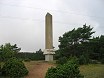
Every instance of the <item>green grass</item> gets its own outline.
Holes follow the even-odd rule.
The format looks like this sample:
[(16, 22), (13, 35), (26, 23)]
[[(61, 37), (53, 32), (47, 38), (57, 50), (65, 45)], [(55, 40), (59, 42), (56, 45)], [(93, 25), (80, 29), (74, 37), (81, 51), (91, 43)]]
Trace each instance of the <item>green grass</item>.
[(100, 64), (90, 64), (88, 65), (84, 65), (80, 66), (81, 75), (82, 73), (84, 76), (84, 78), (104, 78), (104, 65)]

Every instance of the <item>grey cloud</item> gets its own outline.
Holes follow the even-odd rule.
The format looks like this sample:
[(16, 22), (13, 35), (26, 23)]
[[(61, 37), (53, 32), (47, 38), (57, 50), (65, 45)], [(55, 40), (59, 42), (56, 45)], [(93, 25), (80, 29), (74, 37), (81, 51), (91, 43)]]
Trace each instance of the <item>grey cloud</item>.
[(0, 0), (0, 44), (5, 44), (3, 43), (9, 42), (13, 44), (15, 44), (15, 43), (22, 48), (22, 51), (35, 51), (41, 48), (42, 50), (44, 49), (45, 41), (45, 24), (44, 22), (46, 13), (49, 12), (53, 15), (53, 29), (54, 41), (54, 45), (57, 50), (58, 46), (58, 37), (62, 35), (63, 33), (83, 25), (84, 23), (91, 24), (91, 26), (95, 27), (94, 30), (98, 33), (94, 35), (104, 34), (103, 29), (104, 31), (103, 24), (103, 18), (101, 19), (97, 19), (96, 17), (104, 17), (104, 10), (103, 12), (104, 4), (103, 6), (104, 2), (103, 0), (77, 0), (79, 1), (73, 0), (37, 0), (39, 1), (33, 0)]

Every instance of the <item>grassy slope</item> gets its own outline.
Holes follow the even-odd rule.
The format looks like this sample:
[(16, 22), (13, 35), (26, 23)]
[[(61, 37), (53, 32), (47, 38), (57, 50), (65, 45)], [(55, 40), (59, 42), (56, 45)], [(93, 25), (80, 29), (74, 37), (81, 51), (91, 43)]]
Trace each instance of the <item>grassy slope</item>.
[(84, 65), (80, 67), (81, 74), (83, 74), (85, 78), (104, 78), (104, 65), (98, 64), (91, 64), (89, 65)]

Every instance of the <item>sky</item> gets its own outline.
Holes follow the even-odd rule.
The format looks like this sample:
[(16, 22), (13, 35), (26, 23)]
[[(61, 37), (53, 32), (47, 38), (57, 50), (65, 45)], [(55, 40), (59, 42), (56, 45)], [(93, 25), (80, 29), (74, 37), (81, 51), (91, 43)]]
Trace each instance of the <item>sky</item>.
[(66, 32), (71, 30), (74, 28), (82, 27), (86, 22), (87, 25), (91, 25), (92, 28), (93, 26), (93, 31), (97, 31), (96, 32), (93, 36), (97, 36), (104, 35), (104, 21), (103, 23), (104, 17), (104, 0), (0, 0), (0, 45), (1, 45), (6, 43), (17, 44), (18, 47), (20, 47), (22, 52), (34, 52), (39, 50), (40, 49), (44, 50), (45, 48), (45, 16), (48, 11), (53, 17), (53, 47), (54, 45), (55, 49), (58, 49), (59, 41), (58, 43), (59, 36), (61, 36)]

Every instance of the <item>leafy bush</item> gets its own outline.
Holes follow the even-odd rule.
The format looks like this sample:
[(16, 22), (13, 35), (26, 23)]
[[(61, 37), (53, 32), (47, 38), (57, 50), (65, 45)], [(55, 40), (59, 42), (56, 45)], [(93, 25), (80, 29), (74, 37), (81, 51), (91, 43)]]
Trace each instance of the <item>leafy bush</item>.
[(63, 64), (67, 62), (67, 58), (66, 57), (62, 57), (60, 58), (55, 62), (58, 64)]
[(23, 62), (15, 58), (12, 58), (8, 60), (3, 66), (2, 70), (2, 74), (5, 76), (12, 77), (13, 78), (22, 77), (28, 74), (28, 71), (25, 66)]
[(76, 60), (71, 60), (66, 63), (62, 65), (60, 65), (55, 68), (51, 67), (53, 68), (49, 68), (46, 74), (45, 78), (83, 78), (85, 77), (81, 75), (79, 70), (78, 65), (76, 62)]
[(78, 65), (79, 65), (79, 60), (76, 56), (72, 57), (72, 56), (67, 60), (74, 63)]
[(79, 58), (79, 64), (81, 65), (90, 63), (90, 59), (86, 56), (85, 55), (81, 55)]

